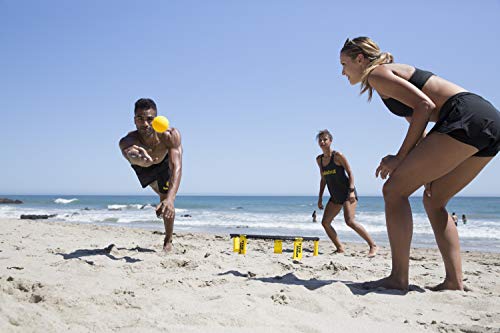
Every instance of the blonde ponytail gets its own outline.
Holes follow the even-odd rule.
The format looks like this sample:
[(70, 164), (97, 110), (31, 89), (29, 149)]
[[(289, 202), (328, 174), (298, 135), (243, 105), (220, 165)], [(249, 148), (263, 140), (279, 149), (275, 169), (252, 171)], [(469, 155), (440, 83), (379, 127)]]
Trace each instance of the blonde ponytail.
[(360, 95), (368, 91), (368, 100), (371, 100), (373, 93), (373, 87), (371, 87), (368, 81), (368, 77), (372, 70), (376, 68), (379, 65), (394, 62), (394, 57), (389, 52), (380, 52), (379, 46), (372, 40), (368, 37), (358, 37), (351, 40), (347, 39), (340, 53), (344, 54), (354, 60), (359, 54), (363, 54), (364, 57), (370, 61), (369, 65), (364, 71), (361, 78), (361, 86)]

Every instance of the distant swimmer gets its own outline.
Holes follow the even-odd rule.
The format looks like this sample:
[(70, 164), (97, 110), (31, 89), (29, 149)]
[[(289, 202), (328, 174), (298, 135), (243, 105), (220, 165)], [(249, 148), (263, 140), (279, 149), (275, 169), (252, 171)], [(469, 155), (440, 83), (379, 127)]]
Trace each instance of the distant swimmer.
[(316, 210), (314, 210), (312, 214), (312, 220), (313, 222), (317, 222), (317, 217)]
[(465, 226), (467, 223), (467, 218), (465, 214), (463, 214), (462, 217), (462, 221)]
[(318, 204), (318, 209), (323, 209), (323, 195), (325, 187), (328, 187), (330, 197), (323, 215), (322, 224), (328, 236), (332, 241), (336, 247), (338, 253), (344, 253), (344, 247), (341, 243), (335, 230), (332, 226), (333, 221), (343, 207), (345, 221), (347, 225), (359, 234), (368, 244), (370, 248), (368, 254), (369, 257), (374, 257), (378, 249), (375, 243), (366, 230), (359, 223), (355, 222), (355, 212), (358, 200), (356, 190), (354, 184), (354, 177), (351, 169), (346, 157), (339, 152), (331, 150), (331, 146), (333, 138), (331, 133), (326, 129), (319, 132), (317, 136), (318, 143), (323, 153), (315, 158), (319, 167), (321, 177)]
[(153, 128), (153, 122), (157, 116), (157, 108), (155, 102), (150, 99), (141, 98), (135, 104), (134, 113), (135, 131), (130, 132), (120, 140), (119, 145), (123, 155), (130, 163), (136, 174), (143, 188), (150, 186), (159, 196), (160, 202), (156, 208), (156, 215), (163, 218), (165, 230), (165, 237), (162, 249), (167, 252), (172, 250), (172, 240), (175, 215), (174, 203), (180, 183), (182, 172), (182, 152), (181, 137), (179, 131), (174, 128), (169, 128), (166, 119), (159, 119), (160, 126), (154, 125), (157, 131), (160, 127), (160, 132), (156, 132)]
[[(342, 72), (351, 85), (361, 84), (361, 93), (367, 92), (369, 101), (375, 91), (390, 112), (406, 120), (410, 124), (396, 154), (385, 155), (381, 160), (374, 174), (386, 180), (382, 190), (385, 204), (386, 224), (392, 257), (392, 271), (387, 277), (368, 283), (364, 287), (408, 290), (409, 282), (410, 251), (413, 231), (413, 220), (409, 197), (420, 188), (424, 186), (423, 204), (432, 227), (444, 263), (445, 279), (430, 290), (464, 290), (459, 238), (457, 229), (446, 209), (447, 202), (471, 182), (496, 155), (500, 149), (500, 112), (487, 100), (433, 73), (407, 64), (395, 63), (392, 54), (382, 51), (369, 36), (345, 40), (340, 53)], [(372, 142), (379, 142), (379, 133), (368, 133), (365, 138)], [(429, 55), (433, 52), (449, 57), (446, 51), (428, 49)], [(425, 129), (430, 122), (436, 123), (427, 136)], [(469, 71), (467, 63), (463, 63), (460, 70)], [(490, 77), (497, 77), (492, 71)], [(417, 41), (422, 46), (425, 42)]]
[(454, 211), (451, 216), (451, 217), (454, 222), (455, 226), (459, 225), (458, 224), (458, 217), (455, 213)]

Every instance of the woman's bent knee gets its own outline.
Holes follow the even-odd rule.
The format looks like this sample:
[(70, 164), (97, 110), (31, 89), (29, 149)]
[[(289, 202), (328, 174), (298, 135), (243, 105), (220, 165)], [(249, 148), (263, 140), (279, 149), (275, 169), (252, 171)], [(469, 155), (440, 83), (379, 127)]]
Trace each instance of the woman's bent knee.
[(345, 221), (348, 227), (349, 226), (350, 228), (354, 228), (356, 223), (355, 222), (354, 218), (346, 218)]
[(324, 228), (328, 228), (331, 227), (331, 224), (333, 221), (334, 220), (330, 221), (323, 220), (322, 223), (321, 223)]
[(399, 186), (398, 187), (397, 181), (393, 181), (390, 179), (384, 183), (382, 191), (383, 192), (383, 196), (385, 201), (392, 201), (397, 200), (406, 199), (410, 196), (406, 194), (405, 194)]

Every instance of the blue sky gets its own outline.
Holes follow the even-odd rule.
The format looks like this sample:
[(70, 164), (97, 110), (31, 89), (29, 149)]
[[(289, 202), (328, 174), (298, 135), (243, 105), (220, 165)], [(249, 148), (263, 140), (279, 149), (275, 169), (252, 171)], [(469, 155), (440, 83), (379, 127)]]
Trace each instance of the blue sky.
[[(184, 169), (180, 194), (253, 194), (288, 195), (317, 194), (319, 178), (315, 157), (320, 151), (314, 138), (318, 130), (328, 127), (334, 135), (334, 148), (346, 155), (353, 169), (358, 190), (361, 195), (380, 195), (383, 182), (373, 176), (380, 158), (397, 151), (407, 129), (406, 121), (389, 113), (376, 96), (370, 104), (341, 74), (338, 53), (346, 37), (371, 36), (384, 51), (390, 51), (398, 62), (408, 63), (433, 72), (485, 97), (500, 108), (499, 77), (500, 1), (481, 1), (355, 2), (309, 1), (0, 1), (1, 53), (0, 97), (2, 120), (0, 166), (0, 194), (151, 194), (150, 190), (142, 190), (131, 168), (119, 153), (118, 140), (133, 128), (133, 104), (139, 97), (152, 97), (160, 110), (183, 135)], [(500, 162), (497, 157), (460, 195), (500, 195)]]

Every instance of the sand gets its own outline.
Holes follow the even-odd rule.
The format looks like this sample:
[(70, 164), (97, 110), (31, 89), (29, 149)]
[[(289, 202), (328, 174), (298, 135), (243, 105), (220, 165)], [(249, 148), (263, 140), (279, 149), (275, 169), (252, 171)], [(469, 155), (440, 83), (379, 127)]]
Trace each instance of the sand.
[(424, 287), (440, 283), (445, 275), (438, 249), (412, 249), (410, 275), (411, 290), (407, 293), (393, 290), (364, 290), (359, 283), (385, 276), (390, 270), (390, 251), (382, 246), (376, 258), (366, 258), (368, 248), (362, 244), (346, 243), (346, 254), (333, 254), (333, 246), (325, 240), (320, 241), (320, 256), (312, 256), (313, 243), (304, 243), (304, 257), (299, 261), (292, 260), (292, 242), (285, 242), (283, 254), (274, 254), (272, 241), (249, 240), (247, 255), (233, 253), (229, 235), (176, 233), (174, 237), (174, 252), (165, 256), (161, 251), (163, 236), (150, 230), (52, 222), (0, 219), (0, 332), (105, 332), (109, 331), (136, 332), (500, 332), (500, 255), (496, 253), (463, 252), (464, 279), (471, 292), (431, 292)]

